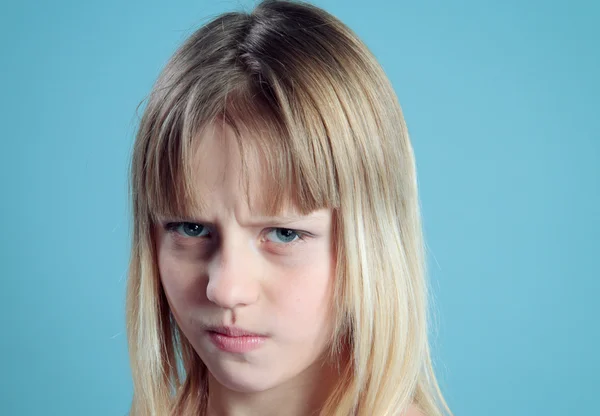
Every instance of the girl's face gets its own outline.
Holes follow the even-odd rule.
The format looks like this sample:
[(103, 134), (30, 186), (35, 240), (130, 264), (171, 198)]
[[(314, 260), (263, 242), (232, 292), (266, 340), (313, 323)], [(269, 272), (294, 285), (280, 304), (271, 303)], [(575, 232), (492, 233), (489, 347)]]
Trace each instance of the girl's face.
[[(207, 129), (194, 162), (197, 163), (196, 196), (207, 208), (192, 218), (164, 218), (156, 227), (159, 273), (171, 310), (179, 326), (216, 381), (228, 389), (240, 392), (254, 392), (266, 390), (289, 381), (319, 377), (321, 366), (320, 359), (331, 341), (333, 327), (332, 300), (334, 261), (332, 245), (332, 215), (330, 210), (322, 209), (303, 217), (290, 209), (285, 214), (285, 218), (270, 218), (252, 215), (241, 181), (241, 160), (232, 130), (226, 126)], [(253, 208), (270, 195), (261, 194), (259, 175), (251, 174), (249, 191)]]

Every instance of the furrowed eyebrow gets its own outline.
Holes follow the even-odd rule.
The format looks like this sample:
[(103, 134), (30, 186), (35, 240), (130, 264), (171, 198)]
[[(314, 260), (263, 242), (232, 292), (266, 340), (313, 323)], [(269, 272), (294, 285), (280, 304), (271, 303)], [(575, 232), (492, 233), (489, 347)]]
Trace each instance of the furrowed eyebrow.
[(258, 217), (247, 222), (246, 224), (250, 226), (263, 226), (267, 225), (276, 226), (283, 226), (302, 221), (313, 220), (313, 217), (307, 216), (293, 216), (287, 217), (281, 216), (283, 217)]
[(286, 216), (264, 217), (259, 216), (252, 219), (247, 222), (247, 225), (252, 226), (263, 226), (267, 225), (274, 226), (284, 226), (289, 225), (295, 223), (302, 222), (308, 224), (325, 220), (327, 217), (327, 215), (322, 213), (312, 213), (307, 215), (292, 215)]
[[(308, 215), (304, 216), (300, 215), (296, 216), (292, 215), (293, 216), (284, 216), (266, 217), (259, 216), (243, 223), (242, 225), (254, 227), (263, 226), (284, 226), (299, 222), (311, 222), (320, 220), (325, 218), (321, 215)], [(207, 221), (198, 217), (194, 218), (190, 217), (178, 217), (174, 218), (165, 216), (159, 218), (161, 222), (184, 222), (206, 224), (211, 224), (213, 221)]]

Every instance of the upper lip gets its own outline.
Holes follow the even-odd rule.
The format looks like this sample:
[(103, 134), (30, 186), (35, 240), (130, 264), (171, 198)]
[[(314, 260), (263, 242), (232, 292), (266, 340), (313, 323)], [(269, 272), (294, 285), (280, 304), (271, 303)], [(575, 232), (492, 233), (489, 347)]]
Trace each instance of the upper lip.
[(231, 337), (254, 336), (259, 336), (263, 337), (263, 334), (255, 333), (240, 328), (229, 326), (215, 326), (213, 327), (207, 327), (207, 331), (221, 334), (226, 335)]

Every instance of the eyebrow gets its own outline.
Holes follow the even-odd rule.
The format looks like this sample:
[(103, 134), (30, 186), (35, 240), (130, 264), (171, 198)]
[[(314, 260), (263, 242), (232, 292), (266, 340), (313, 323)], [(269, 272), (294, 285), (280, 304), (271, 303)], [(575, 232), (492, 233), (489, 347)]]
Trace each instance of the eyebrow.
[(287, 225), (298, 222), (303, 221), (312, 221), (316, 220), (321, 219), (321, 215), (316, 216), (314, 215), (308, 215), (304, 216), (300, 215), (293, 215), (291, 216), (286, 216), (264, 217), (256, 217), (253, 219), (246, 222), (245, 225), (253, 226), (276, 225)]
[[(278, 216), (271, 217), (265, 216), (257, 216), (241, 224), (244, 226), (256, 227), (261, 226), (283, 226), (302, 221), (316, 221), (325, 219), (324, 214), (310, 214), (306, 215), (300, 215)], [(209, 224), (213, 221), (206, 221), (198, 217), (180, 217), (172, 218), (164, 216), (159, 218), (161, 222), (185, 222), (205, 224)]]

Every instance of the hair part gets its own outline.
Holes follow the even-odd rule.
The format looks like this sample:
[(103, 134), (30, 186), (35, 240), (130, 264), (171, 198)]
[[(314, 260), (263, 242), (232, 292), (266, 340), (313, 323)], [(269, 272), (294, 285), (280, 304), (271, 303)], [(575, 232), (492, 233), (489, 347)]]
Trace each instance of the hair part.
[(335, 17), (308, 3), (269, 0), (261, 2), (251, 13), (224, 13), (190, 35), (164, 68), (152, 90), (138, 130), (131, 164), (131, 189), (133, 220), (133, 241), (127, 293), (127, 327), (134, 386), (131, 415), (185, 415), (205, 412), (207, 399), (207, 370), (172, 318), (159, 278), (152, 225), (162, 216), (188, 216), (202, 208), (194, 197), (194, 154), (206, 129), (226, 124), (233, 128), (242, 157), (246, 190), (250, 176), (260, 165), (266, 197), (259, 208), (267, 215), (274, 215), (290, 204), (304, 214), (326, 206), (334, 210), (333, 233), (336, 253), (335, 328), (330, 358), (336, 360), (346, 346), (352, 359), (341, 367), (341, 381), (321, 411), (321, 415), (396, 415), (414, 401), (428, 416), (451, 414), (440, 392), (431, 363), (428, 341), (428, 295), (414, 158), (402, 113), (393, 89), (379, 64), (358, 37)]

